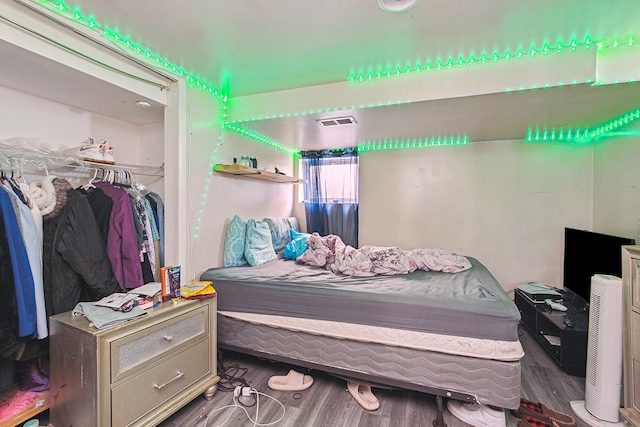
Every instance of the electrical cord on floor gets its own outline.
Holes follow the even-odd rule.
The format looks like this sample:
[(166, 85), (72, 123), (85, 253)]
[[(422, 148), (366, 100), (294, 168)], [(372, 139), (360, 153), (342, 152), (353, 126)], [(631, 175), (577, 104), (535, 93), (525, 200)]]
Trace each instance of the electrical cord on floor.
[(220, 380), (218, 384), (218, 390), (225, 392), (233, 391), (239, 386), (249, 387), (250, 385), (244, 377), (249, 369), (241, 367), (237, 364), (233, 364), (224, 366), (222, 352), (218, 352), (218, 375), (220, 376)]
[[(284, 417), (286, 410), (283, 404), (278, 400), (273, 397), (258, 391), (251, 387), (247, 387), (237, 386), (234, 390), (233, 404), (224, 406), (211, 411), (206, 415), (204, 427), (207, 427), (210, 417), (214, 414), (222, 410), (232, 408), (233, 409), (221, 424), (216, 425), (215, 427), (220, 427), (227, 423), (238, 408), (242, 410), (250, 421), (252, 422), (254, 427), (265, 427), (273, 425), (281, 421)], [(267, 423), (258, 423), (260, 404), (260, 395), (273, 400), (279, 404), (282, 409), (282, 415), (274, 421)], [(254, 394), (256, 408), (255, 415), (255, 419), (253, 419), (244, 406), (240, 403), (239, 398), (243, 396), (249, 396)]]

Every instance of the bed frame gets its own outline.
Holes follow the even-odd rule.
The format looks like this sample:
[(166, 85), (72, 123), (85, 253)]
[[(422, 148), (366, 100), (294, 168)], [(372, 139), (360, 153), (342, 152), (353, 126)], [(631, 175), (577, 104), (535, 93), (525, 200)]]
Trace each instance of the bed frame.
[(514, 410), (519, 406), (520, 390), (520, 362), (483, 359), (387, 346), (382, 344), (361, 342), (316, 335), (247, 322), (218, 314), (218, 346), (224, 349), (305, 368), (326, 372), (348, 380), (353, 380), (384, 388), (401, 388), (436, 395), (437, 415), (433, 425), (437, 427), (446, 427), (443, 419), (442, 396), (471, 403), (481, 403)]

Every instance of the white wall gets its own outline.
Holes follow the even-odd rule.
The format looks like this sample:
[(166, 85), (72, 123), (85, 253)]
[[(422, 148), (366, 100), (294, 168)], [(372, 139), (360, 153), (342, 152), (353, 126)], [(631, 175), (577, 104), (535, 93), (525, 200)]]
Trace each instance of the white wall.
[(532, 144), (521, 141), (501, 141), (453, 147), (436, 147), (414, 150), (367, 152), (360, 155), (361, 188), (360, 223), (360, 243), (405, 248), (443, 248), (476, 258), (486, 265), (506, 290), (526, 281), (541, 281), (557, 286), (562, 286), (563, 230), (565, 226), (589, 228), (592, 220), (592, 149), (550, 144)]
[(639, 165), (640, 157), (640, 138), (636, 137), (618, 138), (605, 140), (595, 146), (594, 179), (595, 183), (594, 194), (594, 218), (593, 227), (595, 231), (636, 239), (636, 244), (640, 244), (640, 169)]
[[(206, 268), (222, 266), (222, 259), (225, 233), (229, 222), (234, 215), (239, 215), (244, 219), (261, 219), (272, 216), (292, 216), (293, 197), (295, 185), (271, 182), (213, 172), (210, 167), (215, 163), (230, 164), (235, 156), (239, 160), (242, 155), (256, 157), (258, 161), (258, 168), (273, 171), (275, 167), (291, 175), (293, 171), (293, 161), (290, 155), (227, 130), (220, 132), (220, 105), (214, 97), (196, 89), (190, 89), (188, 93), (189, 123), (190, 140), (188, 150), (190, 162), (189, 171), (189, 190), (190, 204), (184, 209), (189, 209), (191, 245), (190, 253), (192, 269), (190, 277), (197, 279)], [(200, 229), (196, 236), (195, 228), (198, 224)]]

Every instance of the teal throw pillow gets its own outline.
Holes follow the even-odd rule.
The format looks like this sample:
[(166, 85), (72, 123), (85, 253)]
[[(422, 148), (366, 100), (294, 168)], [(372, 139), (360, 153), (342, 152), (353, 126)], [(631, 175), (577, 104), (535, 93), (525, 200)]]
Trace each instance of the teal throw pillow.
[(223, 257), (223, 267), (230, 267), (246, 265), (247, 261), (244, 256), (246, 236), (247, 224), (244, 220), (237, 215), (235, 215), (232, 219), (228, 227), (225, 239)]
[(267, 217), (262, 220), (268, 225), (270, 231), (273, 248), (276, 253), (280, 252), (284, 249), (286, 245), (291, 239), (289, 232), (291, 228), (290, 222), (287, 218), (281, 217)]
[(277, 257), (273, 247), (270, 229), (266, 222), (249, 219), (247, 222), (247, 231), (245, 243), (245, 257), (250, 266), (256, 266), (261, 265), (269, 261), (276, 259)]
[(288, 217), (287, 220), (289, 222), (290, 228), (296, 231), (296, 232), (300, 232), (300, 226), (296, 217)]

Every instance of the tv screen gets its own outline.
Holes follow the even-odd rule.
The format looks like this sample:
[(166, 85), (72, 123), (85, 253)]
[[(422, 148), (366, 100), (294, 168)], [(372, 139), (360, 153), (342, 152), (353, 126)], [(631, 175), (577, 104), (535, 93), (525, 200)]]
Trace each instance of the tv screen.
[(607, 274), (622, 277), (622, 246), (635, 244), (634, 239), (569, 228), (565, 228), (563, 287), (574, 292), (588, 303), (590, 301), (591, 277), (596, 274)]

